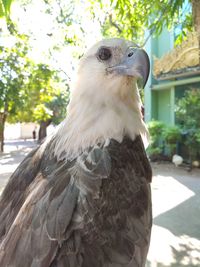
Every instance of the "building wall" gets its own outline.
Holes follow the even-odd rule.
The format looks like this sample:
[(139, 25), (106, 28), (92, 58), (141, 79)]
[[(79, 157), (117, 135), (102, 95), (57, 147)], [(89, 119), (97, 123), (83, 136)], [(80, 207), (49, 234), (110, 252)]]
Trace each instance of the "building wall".
[(5, 128), (5, 139), (9, 140), (14, 139), (31, 139), (33, 138), (33, 134), (32, 133), (35, 128), (36, 130), (36, 136), (38, 133), (39, 127), (37, 124), (33, 123), (20, 123), (12, 124), (6, 123)]
[(4, 134), (5, 138), (5, 139), (9, 140), (7, 139), (19, 139), (21, 135), (21, 130), (20, 123), (12, 124), (10, 124), (6, 123), (5, 126)]
[(37, 125), (38, 124), (32, 123), (21, 123), (21, 134), (20, 138), (25, 139), (33, 138), (33, 132), (35, 129), (36, 133), (36, 136), (38, 136), (38, 132), (39, 128)]
[(174, 38), (172, 30), (170, 33), (166, 28), (162, 31), (162, 32), (159, 37), (155, 37), (151, 39), (152, 47), (153, 57), (155, 56), (159, 58), (161, 57), (172, 49), (173, 49)]
[(151, 37), (147, 43), (145, 48), (150, 58), (150, 63), (151, 67), (149, 79), (145, 88), (144, 97), (145, 95), (145, 104), (144, 102), (145, 110), (145, 121), (147, 122), (153, 119), (162, 120), (168, 124), (174, 124), (174, 117), (171, 112), (169, 108), (174, 108), (174, 105), (170, 102), (173, 101), (174, 92), (169, 88), (163, 91), (153, 91), (152, 89), (155, 84), (159, 84), (159, 81), (155, 80), (152, 72), (153, 68), (153, 61), (154, 57), (158, 57), (158, 58), (162, 57), (165, 53), (169, 52), (173, 47), (174, 39), (173, 32), (170, 32), (165, 28), (159, 37)]
[[(38, 137), (39, 125), (35, 123), (20, 123), (12, 124), (6, 123), (5, 128), (5, 133), (4, 131), (5, 136), (5, 140), (9, 140), (24, 139), (33, 139), (33, 131), (35, 128), (36, 132), (36, 140)], [(47, 135), (49, 135), (53, 134), (56, 128), (57, 127), (51, 124), (47, 127)]]
[(173, 108), (173, 104), (171, 100), (171, 94), (173, 94), (173, 93), (170, 88), (165, 90), (161, 90), (158, 92), (158, 96), (157, 100), (158, 104), (158, 114), (157, 119), (164, 122), (165, 123), (171, 125), (169, 124), (173, 124), (173, 120), (174, 121), (172, 117), (171, 111)]
[(185, 77), (180, 77), (175, 79), (167, 80), (156, 80), (152, 72), (153, 68), (154, 57), (160, 58), (173, 49), (174, 37), (172, 32), (167, 31), (167, 29), (164, 29), (160, 36), (155, 38), (151, 37), (147, 43), (146, 48), (148, 54), (150, 58), (151, 68), (150, 76), (147, 84), (145, 88), (145, 121), (147, 122), (153, 119), (162, 121), (169, 125), (175, 125), (175, 107), (177, 103), (178, 99), (184, 96), (185, 90), (189, 90), (194, 87), (196, 88), (200, 88), (200, 77), (196, 75)]
[(169, 125), (173, 125), (175, 121), (174, 112), (175, 107), (174, 104), (174, 97), (175, 93), (174, 88), (173, 86), (172, 88), (152, 91), (152, 113), (151, 120), (159, 120)]
[(151, 101), (152, 105), (151, 110), (151, 119), (160, 120), (164, 122), (169, 125), (174, 125), (176, 120), (175, 115), (175, 108), (180, 98), (184, 97), (184, 94), (186, 90), (190, 90), (193, 88), (199, 88), (200, 90), (200, 77), (196, 75), (197, 76), (191, 77), (186, 77), (181, 79), (177, 79), (154, 85), (151, 86), (153, 86), (151, 92)]

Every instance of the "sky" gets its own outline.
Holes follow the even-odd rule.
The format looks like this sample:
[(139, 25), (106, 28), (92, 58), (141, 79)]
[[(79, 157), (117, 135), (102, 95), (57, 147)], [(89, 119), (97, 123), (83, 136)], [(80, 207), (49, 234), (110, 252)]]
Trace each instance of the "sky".
[[(12, 6), (11, 13), (12, 20), (17, 23), (20, 33), (25, 33), (30, 35), (30, 43), (32, 47), (29, 52), (29, 56), (37, 63), (43, 62), (51, 65), (57, 69), (63, 70), (69, 77), (72, 76), (78, 61), (74, 55), (75, 51), (77, 51), (77, 47), (65, 44), (63, 47), (63, 41), (66, 34), (70, 37), (70, 34), (74, 35), (83, 36), (83, 34), (80, 30), (80, 25), (75, 22), (69, 27), (66, 33), (66, 28), (55, 22), (55, 15), (58, 14), (58, 6), (53, 0), (52, 2), (53, 8), (52, 8), (54, 15), (45, 12), (47, 8), (43, 0), (36, 0), (32, 1), (27, 5), (23, 5), (23, 0), (15, 0)], [(81, 27), (87, 30), (82, 39), (77, 45), (81, 54), (84, 53), (85, 48), (90, 46), (102, 38), (99, 23), (92, 21), (88, 10), (87, 1), (81, 0), (73, 12), (73, 17), (78, 17), (81, 22)], [(7, 45), (12, 45), (12, 38), (4, 38), (3, 42)], [(60, 49), (53, 49), (56, 45)], [(65, 0), (66, 6), (69, 0)], [(51, 51), (51, 56), (49, 56), (49, 51)], [(1, 39), (0, 43), (2, 43)]]

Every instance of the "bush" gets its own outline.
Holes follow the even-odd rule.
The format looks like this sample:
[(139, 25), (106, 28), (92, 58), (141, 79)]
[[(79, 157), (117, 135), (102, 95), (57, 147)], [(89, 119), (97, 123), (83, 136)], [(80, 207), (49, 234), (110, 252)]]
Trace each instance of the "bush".
[(181, 141), (181, 129), (177, 126), (168, 126), (163, 123), (163, 122), (152, 120), (154, 121), (152, 121), (148, 123), (148, 127), (150, 135), (150, 144), (147, 150), (147, 152), (151, 160), (155, 160), (166, 159), (170, 160), (174, 153), (175, 153), (177, 142)]
[(150, 144), (147, 150), (147, 152), (151, 160), (155, 160), (160, 159), (160, 157), (163, 153), (163, 144), (162, 135), (165, 128), (165, 124), (164, 123), (159, 121), (153, 120), (148, 123), (148, 128), (150, 135)]
[(189, 157), (190, 164), (194, 160), (198, 160), (200, 157), (200, 89), (191, 88), (191, 89), (185, 92), (185, 96), (177, 102), (176, 111), (176, 122), (177, 126), (166, 126), (163, 122), (157, 121), (152, 121), (148, 123), (148, 127), (150, 134), (151, 139), (149, 149), (148, 147), (147, 152), (151, 158), (161, 159), (160, 155), (168, 155), (171, 157), (176, 151), (177, 142), (182, 144), (181, 149), (185, 155), (185, 159)]
[(178, 142), (182, 141), (181, 140), (181, 129), (177, 126), (169, 126), (164, 129), (163, 136), (165, 144), (165, 145), (169, 152), (169, 156), (172, 157), (176, 152), (177, 141)]
[(177, 123), (181, 128), (185, 135), (185, 139), (184, 142), (185, 146), (187, 146), (189, 153), (189, 158), (190, 162), (197, 159), (198, 158), (198, 154), (200, 150), (200, 89), (191, 88), (191, 89), (185, 92), (185, 96), (178, 101), (176, 109), (176, 115)]
[(165, 128), (166, 127), (164, 123), (159, 121), (153, 120), (148, 123), (148, 129), (150, 134), (150, 138), (151, 142), (150, 140), (152, 146), (157, 147), (160, 143), (160, 138), (162, 135)]
[(166, 143), (171, 144), (176, 144), (178, 140), (179, 142), (181, 139), (181, 129), (177, 126), (169, 126), (165, 128), (163, 133), (163, 137), (164, 137)]

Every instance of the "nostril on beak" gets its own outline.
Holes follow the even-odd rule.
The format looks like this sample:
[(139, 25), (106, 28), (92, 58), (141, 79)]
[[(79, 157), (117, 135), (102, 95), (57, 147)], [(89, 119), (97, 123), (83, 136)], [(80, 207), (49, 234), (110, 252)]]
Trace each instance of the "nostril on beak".
[(130, 52), (128, 55), (128, 57), (132, 57), (133, 53), (134, 52)]
[(128, 55), (128, 57), (132, 57), (134, 53), (132, 52), (131, 51)]

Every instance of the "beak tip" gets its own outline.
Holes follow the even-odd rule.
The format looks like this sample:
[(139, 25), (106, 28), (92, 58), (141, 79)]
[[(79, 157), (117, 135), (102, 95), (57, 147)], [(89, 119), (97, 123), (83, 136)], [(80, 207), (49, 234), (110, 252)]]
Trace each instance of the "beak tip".
[(142, 86), (140, 87), (144, 88), (148, 80), (150, 71), (150, 62), (149, 57), (145, 50), (141, 49), (139, 49), (138, 52), (137, 56), (136, 54), (135, 64), (139, 66), (139, 72), (141, 76), (142, 80), (143, 81), (139, 81), (142, 82)]

